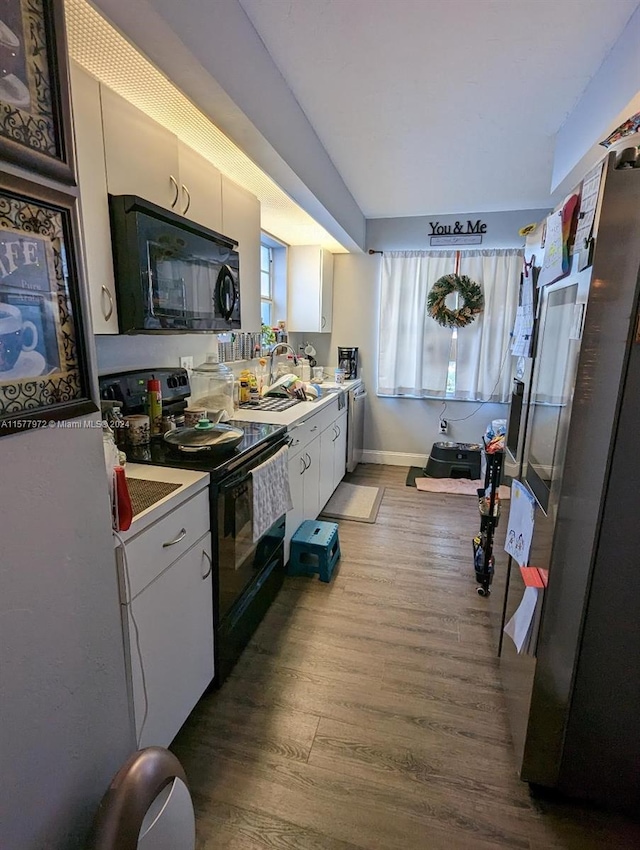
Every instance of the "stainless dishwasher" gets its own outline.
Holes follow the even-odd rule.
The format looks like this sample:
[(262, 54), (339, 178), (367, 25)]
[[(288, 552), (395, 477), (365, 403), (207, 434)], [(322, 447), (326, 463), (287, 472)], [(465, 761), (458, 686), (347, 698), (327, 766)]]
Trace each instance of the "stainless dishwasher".
[(364, 418), (365, 402), (367, 395), (364, 385), (360, 384), (350, 389), (348, 393), (348, 418), (347, 441), (347, 471), (351, 473), (362, 460), (364, 435)]

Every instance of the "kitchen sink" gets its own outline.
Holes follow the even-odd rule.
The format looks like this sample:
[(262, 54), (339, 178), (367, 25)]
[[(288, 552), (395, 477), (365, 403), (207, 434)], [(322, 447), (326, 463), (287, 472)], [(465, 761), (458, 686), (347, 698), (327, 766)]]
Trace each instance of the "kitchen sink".
[[(282, 412), (302, 402), (303, 399), (279, 397), (267, 397), (261, 397), (258, 401), (243, 402), (239, 405), (240, 409), (252, 409), (258, 411), (263, 411)], [(305, 400), (308, 402), (314, 402), (328, 395), (336, 394), (342, 392), (342, 389), (328, 387), (323, 390), (322, 394), (318, 399), (314, 398), (309, 398)]]

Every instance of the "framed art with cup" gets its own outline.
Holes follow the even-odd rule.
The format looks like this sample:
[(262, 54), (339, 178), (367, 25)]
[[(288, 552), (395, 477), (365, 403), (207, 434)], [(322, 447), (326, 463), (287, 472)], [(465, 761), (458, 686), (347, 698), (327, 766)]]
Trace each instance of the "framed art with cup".
[(3, 0), (0, 18), (0, 155), (3, 159), (42, 175), (73, 184), (75, 180), (71, 150), (71, 116), (63, 0)]
[(83, 319), (85, 311), (81, 296), (77, 255), (78, 233), (75, 196), (0, 172), (0, 435), (78, 416), (99, 410), (93, 395), (87, 359), (86, 331)]

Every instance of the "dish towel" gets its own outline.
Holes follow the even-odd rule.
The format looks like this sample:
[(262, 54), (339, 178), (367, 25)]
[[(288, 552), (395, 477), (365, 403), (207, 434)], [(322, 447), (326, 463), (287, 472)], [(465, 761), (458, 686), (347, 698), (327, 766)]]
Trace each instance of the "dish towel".
[(293, 507), (290, 490), (288, 470), (288, 446), (283, 446), (278, 452), (252, 471), (253, 481), (253, 542), (258, 541), (273, 524), (277, 520)]

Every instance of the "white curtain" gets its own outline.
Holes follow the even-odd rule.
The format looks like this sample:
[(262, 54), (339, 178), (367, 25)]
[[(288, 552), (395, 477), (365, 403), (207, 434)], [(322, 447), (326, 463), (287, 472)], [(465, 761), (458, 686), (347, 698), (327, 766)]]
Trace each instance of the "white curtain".
[(509, 343), (517, 306), (520, 275), (522, 267), (522, 251), (509, 249), (460, 252), (459, 274), (464, 274), (482, 286), (485, 304), (483, 311), (472, 324), (458, 330), (457, 339), (456, 393), (450, 396), (446, 394), (447, 374), (451, 352), (452, 330), (441, 326), (427, 314), (426, 305), (428, 292), (439, 278), (455, 271), (456, 251), (430, 252), (385, 252), (382, 265), (379, 334), (378, 395), (453, 398), (473, 400), (508, 401), (510, 393)]

